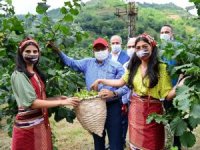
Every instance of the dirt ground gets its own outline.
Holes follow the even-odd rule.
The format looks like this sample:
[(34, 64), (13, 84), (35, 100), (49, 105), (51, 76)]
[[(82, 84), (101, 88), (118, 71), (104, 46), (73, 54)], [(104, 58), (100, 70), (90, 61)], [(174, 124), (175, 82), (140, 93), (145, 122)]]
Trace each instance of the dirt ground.
[[(77, 120), (72, 124), (70, 123), (68, 123), (64, 120), (63, 120), (57, 123), (51, 118), (50, 120), (52, 129), (56, 137), (56, 144), (55, 144), (58, 149), (59, 150), (93, 150), (93, 141), (92, 137), (87, 131), (83, 129)], [(8, 137), (7, 133), (4, 132), (6, 131), (0, 130), (0, 149), (3, 150), (9, 150), (10, 148), (11, 138)], [(200, 125), (195, 131), (195, 132), (197, 136), (197, 140), (196, 145), (192, 148), (183, 150), (200, 150)], [(128, 149), (129, 148), (125, 149), (128, 150)]]

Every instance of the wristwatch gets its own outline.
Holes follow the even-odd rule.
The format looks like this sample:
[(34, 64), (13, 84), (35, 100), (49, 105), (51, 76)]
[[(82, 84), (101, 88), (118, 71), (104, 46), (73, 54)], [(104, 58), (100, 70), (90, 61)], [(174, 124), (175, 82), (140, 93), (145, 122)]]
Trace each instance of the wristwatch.
[(117, 97), (118, 95), (114, 90), (113, 93), (114, 97)]

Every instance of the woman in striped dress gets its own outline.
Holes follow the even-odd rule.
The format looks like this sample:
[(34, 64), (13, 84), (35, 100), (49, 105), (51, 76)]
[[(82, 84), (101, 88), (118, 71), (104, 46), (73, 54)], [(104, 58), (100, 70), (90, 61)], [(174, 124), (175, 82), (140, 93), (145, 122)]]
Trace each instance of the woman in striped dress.
[(25, 38), (19, 45), (17, 56), (16, 68), (11, 77), (11, 83), (14, 95), (17, 102), (18, 108), (18, 113), (16, 116), (13, 128), (12, 143), (12, 150), (52, 150), (53, 148), (52, 146), (51, 131), (49, 123), (48, 116), (47, 108), (59, 106), (68, 105), (77, 106), (79, 102), (78, 98), (68, 98), (65, 96), (54, 97), (50, 98), (46, 98), (45, 87), (45, 83), (44, 85), (45, 80), (43, 74), (39, 70), (37, 66), (40, 55), (40, 51), (38, 43), (34, 39), (30, 38)]

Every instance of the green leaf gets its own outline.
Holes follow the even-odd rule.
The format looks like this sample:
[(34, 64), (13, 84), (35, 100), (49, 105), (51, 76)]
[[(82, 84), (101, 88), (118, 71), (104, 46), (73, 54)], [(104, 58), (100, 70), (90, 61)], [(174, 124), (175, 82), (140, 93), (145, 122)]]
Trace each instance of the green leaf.
[(184, 132), (184, 134), (180, 136), (180, 138), (181, 144), (185, 147), (191, 147), (195, 144), (196, 140), (196, 139), (193, 133), (191, 132)]
[(191, 101), (189, 101), (190, 94), (190, 90), (191, 92), (194, 88), (193, 87), (191, 88), (185, 85), (182, 86), (177, 88), (176, 91), (176, 96), (173, 101), (174, 106), (178, 109), (180, 110), (187, 111), (189, 110), (191, 105)]
[(36, 8), (36, 12), (39, 14), (43, 14), (46, 13), (46, 12), (50, 6), (45, 3), (41, 2), (39, 2)]
[(199, 123), (200, 125), (200, 118), (189, 117), (189, 123), (192, 128), (196, 128), (198, 125)]
[(74, 15), (78, 15), (79, 13), (78, 9), (72, 9), (74, 8), (70, 9), (70, 13)]
[(82, 39), (82, 35), (80, 33), (76, 33), (76, 39), (79, 43)]
[(200, 105), (198, 104), (194, 105), (193, 105), (191, 109), (191, 113), (190, 111), (191, 116), (193, 116), (195, 118), (200, 118)]
[(59, 28), (63, 34), (68, 35), (69, 35), (70, 31), (70, 29), (66, 26), (61, 25)]
[(175, 147), (171, 147), (170, 150), (178, 150), (178, 147), (176, 145)]
[(193, 66), (193, 64), (191, 62), (190, 64), (186, 64), (179, 66), (175, 67), (176, 70), (180, 70), (184, 68), (189, 68)]
[(12, 5), (12, 0), (6, 0), (6, 2), (10, 5)]
[(4, 48), (0, 48), (0, 56), (5, 56), (6, 54), (6, 49)]
[(173, 120), (172, 121), (170, 124), (171, 130), (174, 131), (175, 135), (180, 136), (187, 130), (187, 126), (186, 122), (182, 119), (177, 117), (178, 118), (176, 118)]
[(75, 111), (72, 109), (72, 110), (68, 108), (65, 108), (67, 112), (66, 119), (67, 122), (72, 123), (73, 123), (73, 121), (76, 117)]
[(68, 14), (66, 15), (65, 15), (63, 19), (67, 22), (72, 22), (74, 19), (72, 15)]
[(71, 8), (73, 7), (70, 1), (68, 2), (64, 2), (65, 6), (67, 6)]
[(64, 7), (63, 6), (60, 10), (61, 13), (63, 14), (67, 14), (67, 9)]
[(48, 16), (44, 16), (42, 19), (42, 21), (45, 25), (47, 23), (49, 19)]
[(55, 76), (56, 75), (56, 71), (52, 69), (48, 69), (48, 74)]

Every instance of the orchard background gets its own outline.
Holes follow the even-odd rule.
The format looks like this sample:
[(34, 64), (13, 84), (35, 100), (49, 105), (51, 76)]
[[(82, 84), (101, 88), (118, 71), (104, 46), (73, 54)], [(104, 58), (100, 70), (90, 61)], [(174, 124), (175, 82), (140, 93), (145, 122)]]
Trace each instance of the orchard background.
[[(47, 1), (43, 0), (37, 5), (36, 10), (37, 14), (16, 15), (12, 4), (12, 0), (1, 0), (0, 4), (0, 93), (0, 147), (6, 132), (11, 137), (12, 130), (13, 118), (17, 112), (16, 103), (12, 93), (10, 82), (10, 77), (15, 67), (15, 56), (19, 42), (26, 36), (32, 36), (39, 42), (42, 53), (40, 61), (40, 68), (46, 73), (47, 81), (46, 90), (48, 96), (61, 95), (65, 95), (72, 96), (77, 90), (85, 87), (83, 75), (73, 71), (67, 67), (63, 66), (56, 54), (46, 47), (47, 41), (55, 41), (59, 48), (72, 57), (78, 59), (92, 56), (92, 41), (99, 36), (109, 39), (111, 35), (118, 34), (123, 37), (125, 46), (127, 31), (125, 21), (114, 17), (115, 7), (119, 5), (124, 5), (123, 1), (117, 0), (93, 0), (85, 4), (81, 3), (79, 0), (65, 1), (62, 7), (54, 10), (48, 11), (49, 7), (46, 3)], [(170, 3), (165, 5), (149, 4), (142, 4), (138, 3), (139, 13), (136, 27), (137, 29), (137, 35), (146, 32), (158, 39), (160, 27), (164, 24), (171, 24), (176, 32), (176, 38), (181, 44), (177, 49), (170, 44), (166, 47), (164, 56), (176, 59), (180, 62), (178, 66), (169, 70), (172, 76), (176, 73), (184, 73), (184, 75), (189, 77), (186, 81), (185, 85), (177, 90), (177, 95), (173, 102), (175, 108), (172, 109), (163, 116), (153, 115), (149, 116), (149, 121), (154, 119), (158, 122), (162, 122), (166, 124), (170, 123), (171, 130), (177, 135), (181, 137), (181, 142), (184, 147), (192, 147), (197, 142), (200, 130), (197, 128), (200, 123), (200, 31), (200, 20), (196, 17), (192, 16), (184, 10)], [(74, 124), (68, 124), (74, 122), (75, 116), (73, 109), (62, 107), (58, 107), (49, 110), (54, 134), (54, 144), (55, 148), (62, 149), (58, 143), (62, 134), (57, 134), (62, 127), (63, 134), (67, 129), (68, 133), (64, 134), (65, 143), (72, 138), (74, 142), (83, 140), (81, 144), (90, 142), (88, 149), (93, 149), (91, 135), (85, 136), (87, 132), (81, 129), (76, 120)], [(200, 0), (191, 0), (198, 9), (198, 14), (200, 17)], [(72, 132), (76, 127), (79, 127), (77, 133), (79, 130), (82, 135)], [(76, 149), (81, 149), (78, 145)]]

